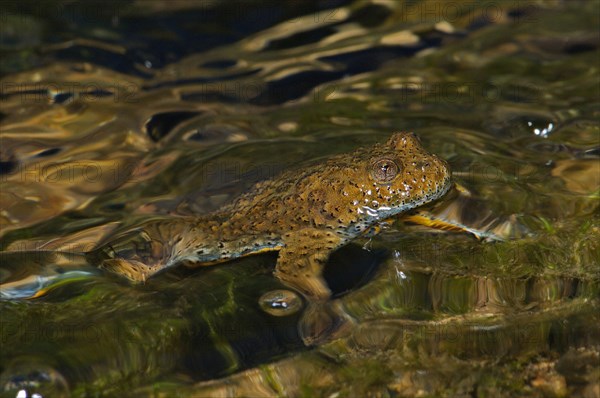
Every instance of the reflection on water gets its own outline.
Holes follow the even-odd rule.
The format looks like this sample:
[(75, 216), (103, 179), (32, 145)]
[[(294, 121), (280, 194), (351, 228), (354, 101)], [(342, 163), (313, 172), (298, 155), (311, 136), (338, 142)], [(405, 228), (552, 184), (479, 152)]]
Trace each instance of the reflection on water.
[[(598, 2), (372, 2), (333, 0), (321, 2), (194, 2), (138, 1), (107, 6), (92, 2), (23, 2), (6, 5), (0, 36), (1, 109), (0, 184), (1, 382), (4, 395), (15, 396), (21, 391), (52, 396), (179, 394), (261, 396), (424, 396), (597, 396), (600, 351), (598, 305), (600, 155), (598, 46)], [(308, 351), (295, 329), (304, 305), (270, 276), (275, 258), (267, 254), (201, 270), (176, 269), (136, 287), (87, 265), (84, 254), (106, 238), (150, 217), (200, 214), (215, 210), (259, 181), (326, 156), (379, 142), (397, 130), (416, 131), (427, 148), (447, 160), (462, 191), (430, 211), (473, 229), (484, 242), (463, 233), (438, 233), (398, 220), (374, 237), (365, 238), (333, 255), (325, 275), (340, 306), (356, 323), (336, 340)]]

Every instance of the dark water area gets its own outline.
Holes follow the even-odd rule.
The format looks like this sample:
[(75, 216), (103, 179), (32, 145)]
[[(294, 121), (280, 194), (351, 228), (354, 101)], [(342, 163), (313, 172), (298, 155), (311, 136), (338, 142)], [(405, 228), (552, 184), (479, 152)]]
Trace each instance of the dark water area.
[[(0, 397), (186, 397), (190, 396), (405, 397), (430, 396), (461, 397), (600, 397), (600, 212), (600, 3), (593, 1), (257, 1), (182, 0), (94, 1), (0, 1)], [(210, 267), (176, 267), (138, 284), (96, 267), (89, 257), (104, 242), (148, 219), (204, 215), (222, 208), (257, 183), (355, 149), (384, 142), (396, 131), (415, 131), (425, 148), (449, 162), (456, 188), (428, 210), (438, 219), (454, 221), (461, 231), (443, 231), (419, 225), (404, 216), (388, 221), (378, 234), (366, 234), (332, 254), (323, 272), (335, 304), (353, 323), (339, 334), (314, 346), (306, 346), (297, 330), (307, 301), (272, 275), (278, 253), (257, 254)]]

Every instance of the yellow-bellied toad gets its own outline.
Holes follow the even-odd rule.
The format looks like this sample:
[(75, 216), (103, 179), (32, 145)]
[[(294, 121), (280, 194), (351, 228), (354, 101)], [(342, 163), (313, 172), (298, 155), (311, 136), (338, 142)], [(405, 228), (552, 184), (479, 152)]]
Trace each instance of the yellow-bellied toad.
[(277, 178), (257, 184), (246, 194), (217, 212), (197, 217), (149, 221), (124, 236), (101, 247), (102, 257), (101, 266), (122, 274), (135, 281), (143, 281), (159, 271), (179, 263), (198, 265), (209, 265), (248, 255), (276, 249), (279, 253), (274, 275), (286, 285), (301, 292), (310, 303), (326, 302), (330, 296), (330, 291), (322, 277), (323, 266), (332, 252), (380, 222), (390, 217), (416, 208), (443, 196), (450, 187), (450, 173), (446, 162), (424, 150), (416, 136), (410, 133), (395, 133), (386, 143), (359, 149), (351, 153), (332, 157), (323, 163), (299, 170), (285, 172)]

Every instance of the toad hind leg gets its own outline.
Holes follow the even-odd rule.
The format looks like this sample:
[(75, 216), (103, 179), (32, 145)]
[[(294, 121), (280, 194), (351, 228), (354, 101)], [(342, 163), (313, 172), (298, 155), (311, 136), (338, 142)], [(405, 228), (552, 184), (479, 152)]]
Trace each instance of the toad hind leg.
[(87, 253), (88, 262), (125, 277), (134, 282), (144, 282), (150, 277), (184, 259), (182, 255), (183, 247), (194, 249), (194, 245), (185, 243), (182, 239), (187, 236), (195, 236), (193, 223), (182, 219), (171, 221), (153, 221), (143, 224), (116, 237), (109, 243)]
[(331, 293), (322, 275), (322, 271), (331, 252), (343, 244), (342, 240), (332, 232), (315, 229), (305, 229), (284, 235), (285, 246), (279, 253), (274, 275), (286, 285), (301, 292), (308, 301), (308, 305), (300, 321), (299, 328), (299, 333), (306, 345), (310, 345), (322, 342), (346, 328), (350, 323), (350, 319), (337, 304), (330, 301)]

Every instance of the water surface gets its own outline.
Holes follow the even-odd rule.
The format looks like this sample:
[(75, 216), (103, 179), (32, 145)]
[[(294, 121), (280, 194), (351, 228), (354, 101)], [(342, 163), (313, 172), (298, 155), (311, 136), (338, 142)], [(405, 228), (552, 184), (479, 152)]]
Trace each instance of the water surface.
[[(600, 95), (598, 2), (541, 2), (333, 1), (317, 2), (161, 2), (18, 2), (4, 7), (1, 40), (0, 252), (2, 277), (0, 374), (3, 394), (15, 397), (20, 389), (45, 396), (379, 396), (598, 396), (600, 390), (599, 294)], [(357, 322), (342, 338), (309, 350), (300, 340), (295, 327), (301, 313), (276, 317), (260, 308), (261, 295), (284, 287), (271, 276), (276, 255), (257, 256), (202, 270), (174, 269), (139, 287), (89, 266), (82, 254), (128, 225), (160, 215), (201, 214), (215, 210), (259, 181), (332, 155), (385, 140), (393, 131), (416, 131), (426, 148), (449, 161), (455, 180), (467, 193), (446, 199), (464, 223), (506, 238), (500, 241), (481, 241), (466, 233), (443, 233), (397, 221), (375, 237), (359, 240), (333, 255), (325, 275), (342, 306)], [(27, 299), (46, 286), (46, 295)]]

